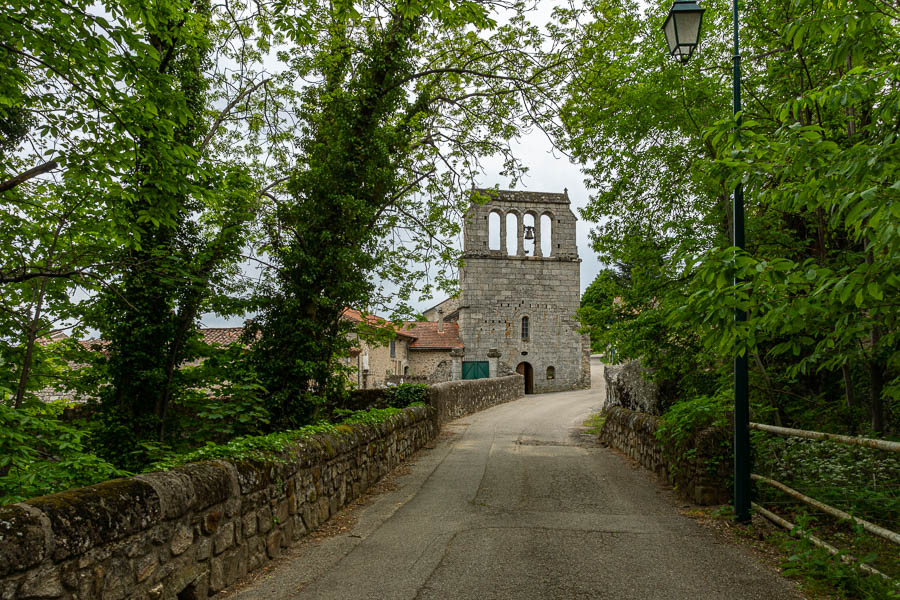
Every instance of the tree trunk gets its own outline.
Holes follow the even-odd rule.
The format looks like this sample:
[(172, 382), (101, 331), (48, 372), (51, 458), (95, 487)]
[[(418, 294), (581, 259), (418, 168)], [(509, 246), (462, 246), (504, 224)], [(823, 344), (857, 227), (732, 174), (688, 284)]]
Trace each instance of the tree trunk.
[(41, 283), (41, 288), (35, 300), (35, 308), (31, 323), (28, 329), (25, 352), (20, 373), (14, 404), (14, 408), (19, 409), (23, 403), (25, 394), (27, 390), (27, 385), (30, 375), (33, 356), (34, 346), (36, 342), (38, 329), (42, 311), (42, 306), (48, 280), (44, 278)]

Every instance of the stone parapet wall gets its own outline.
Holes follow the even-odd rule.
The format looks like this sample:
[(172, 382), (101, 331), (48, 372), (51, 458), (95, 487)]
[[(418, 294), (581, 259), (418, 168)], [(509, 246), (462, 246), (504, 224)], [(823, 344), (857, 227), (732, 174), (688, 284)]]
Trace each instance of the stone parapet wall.
[(146, 474), (46, 496), (0, 508), (0, 600), (123, 600), (186, 600), (207, 598), (279, 555), (285, 548), (331, 517), (416, 451), (435, 438), (441, 423), (523, 396), (522, 376), (517, 375), (503, 378), (453, 382), (431, 386), (427, 396), (432, 407), (412, 407), (378, 425), (339, 425), (337, 435), (317, 435), (302, 439), (275, 462), (241, 462), (222, 460), (192, 464), (162, 472)]
[(427, 401), (435, 410), (435, 417), (440, 424), (504, 403), (520, 398), (524, 396), (524, 381), (521, 375), (516, 374), (504, 377), (445, 382), (430, 386), (427, 395)]
[(728, 502), (730, 485), (730, 463), (725, 450), (730, 437), (725, 429), (713, 428), (704, 429), (693, 436), (688, 445), (694, 449), (692, 456), (681, 456), (679, 461), (675, 460), (676, 453), (673, 448), (662, 445), (656, 438), (656, 433), (660, 426), (660, 417), (627, 409), (620, 406), (611, 406), (604, 410), (605, 419), (599, 437), (601, 442), (618, 449), (645, 468), (654, 472), (676, 488), (678, 492), (697, 504), (710, 505)]
[(0, 508), (0, 600), (54, 599), (204, 599), (279, 555), (282, 549), (328, 519), (437, 434), (433, 409), (415, 406), (379, 425), (339, 425), (340, 435), (318, 435), (303, 439), (281, 458), (284, 462), (262, 463), (215, 461), (188, 465), (168, 471), (115, 480)]

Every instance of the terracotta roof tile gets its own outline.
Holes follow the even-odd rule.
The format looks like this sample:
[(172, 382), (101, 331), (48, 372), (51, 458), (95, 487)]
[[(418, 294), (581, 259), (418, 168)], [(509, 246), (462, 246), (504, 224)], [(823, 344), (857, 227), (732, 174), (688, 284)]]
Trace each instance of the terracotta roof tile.
[(199, 330), (204, 342), (211, 345), (228, 345), (238, 341), (243, 332), (243, 327), (233, 327), (231, 328), (203, 328)]
[(463, 347), (459, 334), (459, 327), (457, 322), (443, 322), (443, 331), (438, 332), (439, 322), (406, 322), (400, 332), (416, 339), (408, 346), (413, 350), (450, 350)]
[[(389, 327), (393, 325), (391, 322), (384, 318), (373, 314), (369, 314), (365, 318), (366, 323), (373, 327)], [(342, 317), (352, 322), (363, 323), (363, 316), (361, 311), (349, 308), (345, 308), (342, 314)], [(397, 336), (413, 339), (415, 336), (409, 334), (403, 330), (403, 326), (396, 328)]]

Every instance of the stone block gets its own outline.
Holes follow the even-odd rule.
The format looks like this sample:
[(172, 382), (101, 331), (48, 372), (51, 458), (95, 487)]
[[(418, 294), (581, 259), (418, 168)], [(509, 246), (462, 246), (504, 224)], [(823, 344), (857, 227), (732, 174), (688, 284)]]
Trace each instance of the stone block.
[(189, 525), (181, 525), (176, 531), (170, 543), (170, 550), (173, 556), (177, 556), (185, 552), (193, 544), (194, 538), (194, 531)]
[(262, 508), (258, 512), (258, 531), (261, 533), (267, 533), (273, 528), (273, 515), (270, 507), (267, 506)]
[(241, 522), (242, 524), (242, 537), (245, 538), (255, 535), (258, 527), (257, 522), (257, 516), (256, 512), (249, 512), (243, 515)]
[(230, 521), (222, 526), (214, 538), (214, 546), (213, 550), (215, 555), (218, 555), (234, 545), (235, 539), (235, 531), (234, 522)]
[(282, 544), (282, 534), (280, 530), (274, 530), (266, 537), (266, 550), (267, 556), (271, 559), (275, 559), (280, 555)]
[(42, 600), (62, 597), (65, 593), (62, 583), (59, 571), (53, 567), (48, 567), (30, 573), (23, 583), (19, 592), (21, 600)]
[(287, 522), (290, 514), (291, 514), (289, 500), (281, 500), (277, 505), (275, 511), (275, 515), (276, 523), (279, 524)]
[(28, 504), (46, 515), (53, 531), (54, 547), (53, 556), (55, 560), (61, 560), (73, 555), (78, 555), (96, 546), (105, 545), (147, 528), (161, 519), (160, 498), (150, 484), (133, 478), (113, 480), (90, 486), (29, 500)]
[(155, 554), (150, 553), (134, 561), (134, 570), (137, 582), (140, 583), (148, 579), (155, 571), (159, 563)]
[(223, 513), (217, 510), (213, 510), (204, 515), (201, 522), (201, 530), (203, 534), (210, 535), (216, 532), (223, 519)]
[(203, 537), (197, 541), (196, 548), (196, 552), (195, 556), (197, 561), (205, 561), (211, 556), (212, 542), (211, 538)]
[(216, 593), (225, 588), (225, 564), (224, 557), (213, 557), (210, 562), (209, 583), (209, 592)]
[(48, 536), (49, 532), (45, 532), (45, 526), (49, 526), (49, 522), (43, 522), (42, 515), (38, 512), (25, 505), (15, 504), (0, 508), (0, 577), (13, 573), (23, 571), (40, 563), (48, 554)]

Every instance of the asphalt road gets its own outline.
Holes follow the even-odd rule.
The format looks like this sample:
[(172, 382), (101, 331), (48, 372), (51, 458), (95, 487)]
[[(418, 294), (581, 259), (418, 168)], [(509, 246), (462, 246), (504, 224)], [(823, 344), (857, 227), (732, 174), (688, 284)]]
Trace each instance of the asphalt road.
[(604, 397), (599, 363), (595, 364), (593, 390), (529, 396), (450, 423), (444, 430), (451, 433), (417, 459), (410, 473), (397, 479), (399, 486), (353, 512), (357, 522), (349, 531), (320, 541), (304, 544), (262, 576), (219, 597), (244, 600), (295, 599), (458, 599), (487, 600), (494, 599), (777, 600), (798, 598), (792, 584), (756, 561), (746, 549), (727, 543), (678, 512), (676, 504), (652, 475), (635, 468), (621, 455), (593, 444), (581, 433), (583, 420), (600, 406)]

